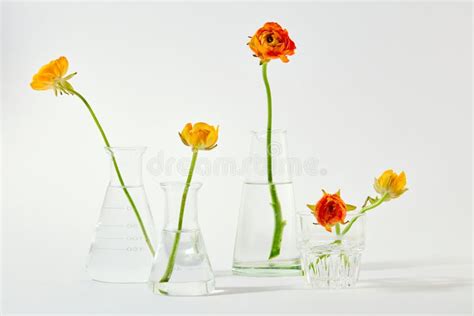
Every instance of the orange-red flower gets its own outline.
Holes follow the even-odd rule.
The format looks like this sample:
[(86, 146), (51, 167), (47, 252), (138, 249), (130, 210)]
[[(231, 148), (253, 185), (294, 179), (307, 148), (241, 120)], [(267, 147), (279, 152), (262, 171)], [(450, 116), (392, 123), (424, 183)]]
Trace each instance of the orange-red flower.
[(296, 48), (295, 43), (290, 38), (287, 30), (282, 28), (278, 23), (272, 22), (267, 22), (255, 33), (248, 44), (251, 49), (255, 54), (254, 56), (260, 58), (262, 64), (273, 59), (279, 59), (286, 64), (289, 60), (287, 56), (293, 55)]
[(315, 217), (318, 223), (324, 227), (327, 231), (331, 232), (333, 226), (339, 223), (344, 224), (347, 210), (347, 206), (340, 196), (340, 192), (333, 194), (329, 194), (323, 191), (324, 193), (322, 198), (318, 201), (316, 205), (308, 205)]

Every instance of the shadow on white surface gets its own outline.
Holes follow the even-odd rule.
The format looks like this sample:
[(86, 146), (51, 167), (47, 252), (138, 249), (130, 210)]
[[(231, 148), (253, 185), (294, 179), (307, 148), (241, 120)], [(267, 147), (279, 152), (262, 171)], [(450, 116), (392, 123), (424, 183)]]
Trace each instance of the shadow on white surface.
[[(472, 288), (473, 285), (471, 273), (459, 277), (457, 266), (465, 269), (467, 264), (450, 260), (431, 260), (426, 261), (376, 262), (364, 264), (361, 269), (361, 276), (356, 286), (353, 290), (359, 290), (363, 291), (376, 290), (382, 292), (391, 293), (442, 292)], [(229, 295), (283, 291), (306, 290), (311, 288), (302, 277), (288, 277), (283, 279), (242, 277), (233, 275), (231, 271), (215, 271), (217, 283), (216, 291), (212, 296), (225, 295)], [(344, 289), (341, 291), (348, 291), (352, 289)]]
[(267, 277), (253, 277), (237, 276), (232, 273), (232, 271), (226, 270), (214, 272), (216, 279), (216, 290), (211, 296), (232, 295), (254, 293), (272, 292), (294, 290), (300, 290), (305, 289), (305, 284), (302, 277), (285, 277), (281, 278)]
[[(382, 291), (396, 292), (401, 291), (405, 292), (446, 291), (468, 287), (472, 287), (472, 274), (468, 272), (465, 276), (459, 277), (459, 275), (453, 276), (453, 273), (460, 268), (466, 267), (469, 264), (465, 262), (456, 262), (456, 260), (443, 258), (443, 259), (435, 258), (437, 259), (425, 260), (398, 261), (388, 262), (377, 262), (362, 264), (361, 271), (362, 276), (357, 284), (357, 288), (361, 289), (368, 288), (375, 288)], [(366, 279), (366, 274), (371, 275), (376, 275)], [(383, 277), (376, 277), (383, 273)]]
[(381, 291), (400, 292), (428, 292), (426, 291), (434, 292), (438, 291), (442, 292), (467, 287), (472, 287), (472, 280), (469, 278), (456, 278), (446, 277), (424, 278), (420, 277), (420, 278), (415, 277), (413, 278), (385, 278), (369, 280), (359, 280), (356, 288), (360, 289), (373, 288)]
[(234, 286), (230, 287), (220, 287), (216, 288), (216, 291), (211, 296), (229, 295), (242, 294), (257, 293), (270, 292), (290, 290), (300, 290), (304, 288), (293, 286), (261, 286), (255, 287), (243, 286), (239, 286), (235, 287)]
[(446, 258), (436, 258), (429, 260), (421, 260), (399, 261), (375, 262), (362, 263), (361, 268), (362, 271), (392, 270), (396, 270), (413, 268), (428, 267), (451, 266), (459, 264), (459, 265), (463, 265), (467, 264), (464, 262)]

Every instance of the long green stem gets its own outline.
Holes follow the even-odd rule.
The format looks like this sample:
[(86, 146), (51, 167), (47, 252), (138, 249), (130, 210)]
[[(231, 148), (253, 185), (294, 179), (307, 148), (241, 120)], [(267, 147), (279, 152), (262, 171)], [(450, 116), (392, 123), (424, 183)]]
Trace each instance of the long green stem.
[(175, 262), (177, 252), (179, 244), (183, 223), (185, 206), (188, 192), (192, 178), (198, 154), (198, 150), (193, 150), (193, 154), (191, 163), (188, 175), (182, 197), (181, 201), (180, 210), (176, 235), (174, 241), (169, 259), (165, 272), (160, 281), (160, 283), (168, 282), (172, 274)]
[(335, 229), (336, 235), (340, 235), (340, 225), (338, 222), (335, 226)]
[[(154, 249), (143, 222), (141, 217), (135, 204), (128, 190), (125, 186), (125, 182), (124, 181), (113, 153), (111, 153), (112, 157), (113, 165), (122, 188), (128, 200), (131, 205), (139, 224), (147, 245), (153, 257), (155, 254)], [(93, 119), (100, 132), (106, 146), (111, 147), (109, 142), (102, 127), (97, 118), (92, 108), (87, 101), (81, 94), (74, 90), (68, 90), (75, 95), (80, 98), (87, 108)]]
[[(366, 206), (368, 201), (372, 198), (368, 197), (359, 212), (360, 213), (351, 219), (351, 220), (342, 232), (342, 234), (340, 230), (341, 228), (339, 222), (335, 226), (335, 230), (337, 239), (329, 245), (340, 245), (342, 242), (342, 237), (349, 231), (352, 226), (357, 220), (360, 217), (366, 212), (375, 208), (381, 204), (387, 199), (388, 195), (386, 192), (380, 199), (375, 201), (372, 205)], [(344, 253), (340, 254), (344, 256), (343, 260), (345, 265), (349, 265), (347, 257)], [(328, 257), (331, 255), (327, 254), (327, 255), (318, 256), (318, 260), (324, 257)]]
[(349, 231), (352, 226), (357, 220), (363, 214), (372, 209), (373, 209), (381, 204), (387, 199), (388, 195), (386, 192), (380, 199), (376, 201), (372, 204), (368, 206), (362, 208), (359, 212), (359, 214), (352, 218), (348, 225), (345, 228), (342, 233), (342, 235), (344, 235)]
[(274, 211), (274, 216), (275, 224), (272, 245), (269, 257), (269, 259), (275, 258), (280, 254), (283, 231), (286, 221), (283, 220), (281, 206), (273, 180), (272, 165), (272, 154), (271, 150), (272, 140), (272, 99), (270, 87), (267, 75), (267, 71), (268, 61), (262, 64), (262, 74), (266, 90), (268, 111), (267, 114), (267, 134), (266, 141), (267, 163), (267, 178), (269, 183), (270, 195), (272, 200), (271, 204)]

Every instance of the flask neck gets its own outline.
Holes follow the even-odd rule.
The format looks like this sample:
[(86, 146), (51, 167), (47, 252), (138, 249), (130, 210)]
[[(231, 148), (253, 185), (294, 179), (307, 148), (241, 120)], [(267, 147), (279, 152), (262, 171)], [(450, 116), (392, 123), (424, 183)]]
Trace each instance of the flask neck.
[(143, 154), (147, 147), (105, 147), (106, 152), (110, 158), (110, 185), (114, 186), (135, 187), (142, 186), (143, 182), (142, 177), (142, 164)]
[[(197, 210), (197, 194), (202, 184), (196, 182), (192, 183), (188, 186), (183, 182), (162, 182), (161, 186), (165, 194), (165, 209), (164, 230), (177, 231), (181, 225), (181, 230), (194, 230), (199, 229)], [(183, 195), (185, 195), (185, 200), (183, 200)]]

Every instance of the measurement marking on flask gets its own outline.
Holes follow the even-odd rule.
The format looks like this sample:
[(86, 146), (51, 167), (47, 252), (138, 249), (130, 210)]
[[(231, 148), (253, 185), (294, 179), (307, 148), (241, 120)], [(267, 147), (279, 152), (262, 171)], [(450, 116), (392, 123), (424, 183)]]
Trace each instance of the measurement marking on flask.
[(104, 210), (111, 211), (131, 211), (133, 210), (131, 206), (119, 207), (109, 206), (105, 206), (101, 208)]
[(100, 239), (115, 240), (121, 240), (125, 239), (131, 241), (136, 241), (143, 240), (144, 238), (140, 236), (130, 236), (126, 237), (96, 237), (96, 239)]
[(100, 224), (100, 227), (119, 227), (134, 228), (138, 227), (138, 224), (133, 224), (129, 223), (131, 224)]
[(105, 251), (109, 250), (114, 251), (118, 251), (135, 252), (141, 252), (145, 250), (145, 248), (143, 247), (136, 247), (118, 248), (114, 248), (98, 247), (94, 247), (94, 250), (101, 250)]
[(126, 239), (132, 241), (136, 241), (143, 240), (144, 238), (140, 236), (128, 236), (130, 237), (126, 237)]
[(127, 246), (126, 251), (133, 252), (140, 252), (144, 250), (146, 248), (142, 247), (128, 247)]

